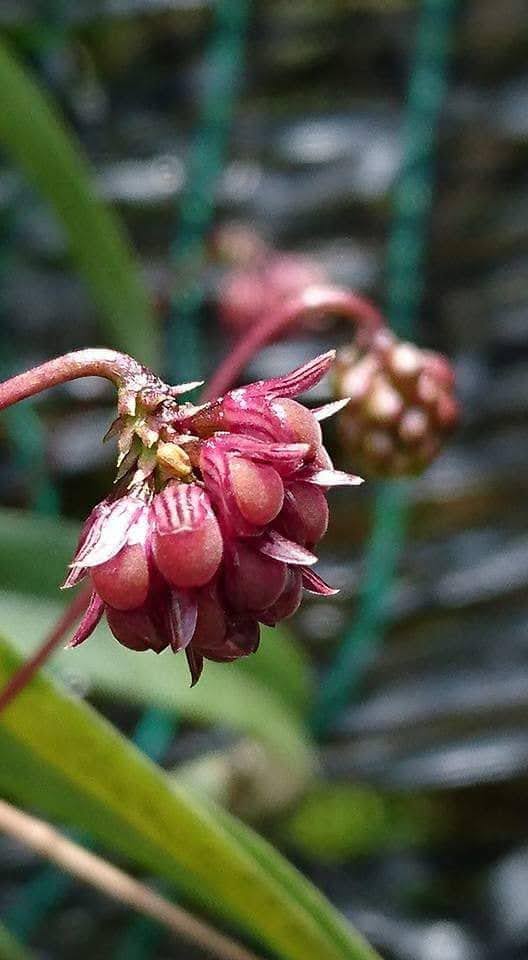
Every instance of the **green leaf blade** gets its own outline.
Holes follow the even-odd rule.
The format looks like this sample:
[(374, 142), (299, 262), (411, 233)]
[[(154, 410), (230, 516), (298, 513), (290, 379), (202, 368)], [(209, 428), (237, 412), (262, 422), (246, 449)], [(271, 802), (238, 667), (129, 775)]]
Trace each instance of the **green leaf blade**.
[(49, 202), (67, 234), (71, 252), (102, 313), (101, 327), (110, 345), (126, 350), (148, 366), (157, 367), (161, 356), (159, 334), (147, 292), (140, 278), (131, 248), (119, 220), (96, 194), (90, 168), (72, 131), (68, 130), (52, 100), (17, 58), (4, 39), (0, 39), (0, 142), (38, 190)]
[[(318, 894), (307, 895), (308, 882), (251, 831), (211, 806), (201, 803), (181, 788), (171, 787), (167, 778), (100, 716), (47, 679), (39, 675), (0, 717), (0, 789), (20, 802), (36, 804), (42, 812), (85, 829), (107, 847), (184, 889), (187, 895), (214, 914), (226, 916), (287, 960), (304, 960), (311, 956), (326, 960), (373, 960), (375, 953), (347, 929), (337, 912)], [(20, 661), (7, 641), (0, 641), (0, 683), (4, 683)], [(321, 901), (327, 906), (320, 917), (312, 906)], [(40, 786), (35, 794), (35, 778)]]

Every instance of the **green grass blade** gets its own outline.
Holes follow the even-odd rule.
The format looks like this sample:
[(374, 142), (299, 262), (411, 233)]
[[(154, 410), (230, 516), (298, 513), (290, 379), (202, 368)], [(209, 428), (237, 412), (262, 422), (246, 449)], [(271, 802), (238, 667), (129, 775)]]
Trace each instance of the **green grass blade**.
[(148, 366), (158, 367), (160, 356), (157, 327), (146, 290), (140, 278), (133, 254), (119, 220), (98, 198), (93, 186), (93, 175), (74, 134), (69, 130), (49, 95), (21, 64), (4, 39), (0, 39), (0, 143), (50, 205), (66, 232), (71, 253), (101, 312), (101, 331), (107, 344), (126, 350)]
[[(193, 901), (213, 915), (224, 917), (285, 960), (305, 960), (310, 956), (322, 960), (374, 960), (376, 955), (345, 923), (338, 913), (292, 866), (247, 827), (169, 781), (162, 771), (140, 754), (136, 748), (86, 704), (67, 694), (62, 688), (40, 674), (0, 716), (0, 791), (18, 802), (37, 807), (42, 813), (88, 831), (110, 851), (178, 886)], [(20, 661), (10, 644), (0, 640), (0, 683), (4, 683)]]

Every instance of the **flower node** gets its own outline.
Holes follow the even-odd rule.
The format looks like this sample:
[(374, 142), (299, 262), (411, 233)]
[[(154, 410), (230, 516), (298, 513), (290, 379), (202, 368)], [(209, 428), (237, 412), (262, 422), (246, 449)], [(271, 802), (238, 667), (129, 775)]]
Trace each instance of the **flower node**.
[(175, 401), (181, 389), (153, 383), (140, 384), (135, 397), (127, 384), (120, 391), (119, 416), (109, 432), (118, 436), (118, 472), (113, 493), (93, 510), (85, 524), (64, 586), (69, 587), (88, 576), (93, 589), (90, 604), (70, 645), (76, 647), (90, 635), (104, 613), (115, 639), (135, 651), (185, 650), (193, 684), (199, 679), (204, 659), (228, 662), (256, 651), (259, 641), (259, 623), (273, 625), (294, 614), (300, 604), (303, 590), (326, 596), (336, 592), (310, 569), (317, 559), (313, 550), (326, 531), (328, 521), (327, 490), (334, 485), (358, 483), (360, 478), (335, 470), (323, 445), (319, 420), (335, 412), (339, 404), (311, 412), (294, 398), (317, 383), (330, 367), (335, 355), (330, 351), (283, 377), (253, 383), (200, 406)]

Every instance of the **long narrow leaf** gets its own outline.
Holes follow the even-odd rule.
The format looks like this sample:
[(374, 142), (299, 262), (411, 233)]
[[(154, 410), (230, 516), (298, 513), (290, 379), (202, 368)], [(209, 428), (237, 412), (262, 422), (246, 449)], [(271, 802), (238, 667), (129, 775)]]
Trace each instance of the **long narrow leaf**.
[(51, 206), (67, 234), (71, 252), (102, 313), (101, 330), (109, 344), (126, 350), (148, 365), (157, 367), (160, 355), (158, 333), (146, 291), (141, 281), (128, 241), (118, 220), (97, 196), (93, 184), (93, 175), (74, 134), (68, 129), (51, 99), (2, 39), (0, 43), (0, 142)]
[[(375, 954), (311, 885), (258, 836), (214, 807), (204, 804), (180, 787), (171, 786), (164, 774), (93, 710), (41, 675), (0, 716), (0, 789), (21, 803), (30, 804), (44, 813), (91, 832), (105, 847), (176, 885), (211, 914), (224, 916), (286, 960), (306, 960), (307, 956), (325, 960), (373, 960)], [(20, 661), (7, 641), (0, 641), (0, 682), (4, 682)]]

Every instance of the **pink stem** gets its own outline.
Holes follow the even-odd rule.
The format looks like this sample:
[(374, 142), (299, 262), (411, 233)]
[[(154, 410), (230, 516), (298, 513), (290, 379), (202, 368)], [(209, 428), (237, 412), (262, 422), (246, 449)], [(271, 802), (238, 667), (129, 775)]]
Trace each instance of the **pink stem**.
[(0, 410), (58, 384), (88, 376), (99, 376), (109, 379), (118, 387), (128, 378), (144, 374), (144, 368), (132, 358), (125, 354), (105, 349), (86, 349), (66, 354), (16, 376), (0, 384)]
[(31, 680), (35, 674), (53, 652), (69, 629), (75, 625), (87, 607), (91, 593), (91, 588), (86, 586), (75, 596), (44, 642), (34, 654), (26, 660), (18, 670), (13, 674), (0, 693), (0, 712), (6, 708)]
[(331, 286), (310, 286), (301, 294), (296, 296), (280, 306), (277, 310), (255, 324), (235, 345), (232, 350), (220, 365), (203, 392), (202, 399), (206, 401), (223, 395), (236, 381), (246, 365), (264, 344), (268, 343), (274, 336), (301, 320), (331, 314), (344, 317), (356, 323), (368, 338), (385, 325), (383, 315), (366, 299), (354, 293)]

